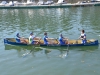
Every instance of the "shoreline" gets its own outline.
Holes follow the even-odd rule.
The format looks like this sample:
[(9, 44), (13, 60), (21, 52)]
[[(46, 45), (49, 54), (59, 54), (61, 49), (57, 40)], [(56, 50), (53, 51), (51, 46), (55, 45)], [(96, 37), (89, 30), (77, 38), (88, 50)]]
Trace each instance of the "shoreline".
[(79, 3), (70, 4), (72, 3), (64, 4), (58, 4), (44, 5), (26, 5), (28, 4), (24, 5), (20, 5), (8, 6), (0, 6), (0, 9), (25, 9), (30, 8), (28, 9), (37, 8), (61, 8), (74, 7), (81, 7), (94, 6), (100, 6), (100, 2), (95, 2), (91, 3), (83, 3), (77, 4)]

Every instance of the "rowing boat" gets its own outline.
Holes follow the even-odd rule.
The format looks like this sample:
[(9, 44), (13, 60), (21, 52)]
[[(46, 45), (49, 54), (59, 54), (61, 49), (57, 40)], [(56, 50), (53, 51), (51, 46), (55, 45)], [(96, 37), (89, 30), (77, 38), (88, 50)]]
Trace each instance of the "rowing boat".
[[(4, 41), (5, 46), (6, 45), (10, 45), (23, 46), (34, 46), (32, 45), (37, 46), (62, 46), (62, 47), (66, 46), (64, 47), (69, 46), (95, 46), (99, 45), (99, 44), (98, 40), (92, 39), (87, 40), (87, 41), (88, 42), (83, 44), (81, 40), (68, 40), (69, 44), (67, 44), (67, 43), (63, 45), (59, 44), (59, 41), (56, 39), (52, 39), (47, 42), (52, 42), (52, 44), (44, 44), (44, 41), (42, 39), (38, 41), (40, 42), (37, 44), (21, 43), (20, 41), (20, 43), (16, 41), (16, 38), (5, 38)], [(28, 42), (28, 38), (26, 38), (27, 43)]]

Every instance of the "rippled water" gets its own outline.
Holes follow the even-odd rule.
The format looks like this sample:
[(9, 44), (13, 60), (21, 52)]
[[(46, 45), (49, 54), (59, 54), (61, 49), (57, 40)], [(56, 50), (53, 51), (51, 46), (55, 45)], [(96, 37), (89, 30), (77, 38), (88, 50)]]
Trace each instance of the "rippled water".
[[(0, 9), (0, 55), (0, 74), (3, 75), (99, 75), (100, 73), (99, 68), (100, 70), (100, 63), (99, 65), (100, 59), (100, 48), (99, 46), (89, 47), (70, 47), (68, 48), (69, 52), (65, 51), (67, 50), (67, 47), (38, 47), (34, 49), (34, 47), (28, 47), (8, 46), (4, 46), (3, 41), (4, 38), (9, 37), (15, 37), (16, 33), (19, 32), (21, 36), (26, 37), (28, 37), (31, 31), (33, 31), (36, 36), (43, 37), (43, 34), (45, 31), (48, 32), (48, 36), (53, 38), (57, 38), (61, 32), (64, 36), (69, 38), (70, 39), (76, 39), (78, 38), (80, 34), (80, 30), (83, 29), (86, 31), (87, 37), (88, 39), (92, 38), (97, 39), (100, 41), (100, 25), (99, 27), (100, 21), (100, 12), (99, 7), (79, 7), (75, 8), (73, 7), (71, 8), (67, 8), (47, 9)], [(22, 55), (26, 53), (30, 53), (26, 56), (24, 56)], [(31, 51), (32, 49), (32, 53)]]

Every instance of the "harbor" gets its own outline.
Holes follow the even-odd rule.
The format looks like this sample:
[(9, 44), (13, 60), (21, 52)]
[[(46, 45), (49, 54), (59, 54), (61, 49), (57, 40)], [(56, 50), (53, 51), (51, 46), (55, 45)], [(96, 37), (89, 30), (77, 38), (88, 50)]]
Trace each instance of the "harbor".
[(44, 5), (41, 1), (39, 4), (39, 2), (36, 4), (32, 3), (34, 2), (30, 3), (31, 2), (27, 3), (19, 3), (14, 1), (13, 3), (11, 0), (9, 4), (7, 3), (3, 5), (1, 3), (0, 8), (1, 9), (21, 9), (30, 8), (28, 9), (35, 8), (61, 8), (74, 7), (81, 7), (94, 6), (100, 6), (100, 2), (84, 2), (70, 3), (61, 3), (63, 2), (59, 3), (55, 3), (47, 4), (45, 3)]

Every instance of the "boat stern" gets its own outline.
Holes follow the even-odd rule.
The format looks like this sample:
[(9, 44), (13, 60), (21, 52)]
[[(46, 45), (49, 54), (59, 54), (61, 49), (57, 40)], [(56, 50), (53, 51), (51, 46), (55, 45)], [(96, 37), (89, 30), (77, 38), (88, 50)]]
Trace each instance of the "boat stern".
[(8, 42), (6, 38), (4, 40), (4, 44), (8, 44), (6, 43)]
[(97, 40), (95, 40), (95, 44), (98, 45), (99, 45), (99, 41)]

